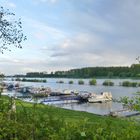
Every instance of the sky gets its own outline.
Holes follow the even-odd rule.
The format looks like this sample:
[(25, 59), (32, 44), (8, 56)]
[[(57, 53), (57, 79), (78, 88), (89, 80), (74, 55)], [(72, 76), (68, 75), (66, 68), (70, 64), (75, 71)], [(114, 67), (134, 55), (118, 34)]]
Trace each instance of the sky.
[(103, 66), (129, 66), (134, 63), (137, 63), (136, 57), (140, 55), (140, 0), (0, 0), (0, 5), (14, 13), (15, 13), (15, 18), (17, 19), (21, 18), (23, 30), (23, 33), (27, 36), (27, 40), (22, 43), (23, 49), (12, 48), (12, 52), (5, 51), (4, 54), (0, 54), (0, 71), (7, 75), (16, 74), (24, 74), (28, 72), (38, 72), (47, 71), (48, 73), (52, 71), (65, 70), (76, 68), (88, 67)]

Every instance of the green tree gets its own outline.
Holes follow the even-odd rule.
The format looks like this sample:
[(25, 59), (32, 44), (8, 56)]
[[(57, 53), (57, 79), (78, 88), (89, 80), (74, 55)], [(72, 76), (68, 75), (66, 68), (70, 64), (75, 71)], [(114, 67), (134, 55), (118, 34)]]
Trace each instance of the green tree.
[(10, 12), (8, 11), (10, 10), (6, 10), (2, 7), (0, 7), (0, 50), (3, 54), (4, 50), (8, 50), (11, 51), (11, 48), (8, 47), (13, 47), (13, 46), (18, 48), (22, 48), (21, 42), (24, 40), (26, 40), (26, 35), (25, 37), (22, 30), (22, 26), (21, 19), (16, 20), (12, 20), (15, 19), (12, 17), (16, 15), (15, 14)]
[(112, 78), (114, 74), (112, 73), (114, 72), (108, 72), (108, 78)]

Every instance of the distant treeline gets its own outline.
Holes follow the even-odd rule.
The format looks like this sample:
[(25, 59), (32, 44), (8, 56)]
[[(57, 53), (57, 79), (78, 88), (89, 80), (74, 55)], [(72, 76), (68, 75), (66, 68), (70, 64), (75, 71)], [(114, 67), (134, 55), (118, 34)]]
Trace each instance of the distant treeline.
[(60, 71), (52, 72), (49, 74), (42, 72), (31, 72), (26, 74), (25, 77), (51, 77), (60, 78), (58, 77), (65, 78), (84, 78), (101, 77), (116, 78), (114, 77), (122, 78), (126, 78), (133, 77), (140, 78), (140, 64), (134, 64), (129, 67), (90, 67), (78, 69), (74, 69), (67, 71)]

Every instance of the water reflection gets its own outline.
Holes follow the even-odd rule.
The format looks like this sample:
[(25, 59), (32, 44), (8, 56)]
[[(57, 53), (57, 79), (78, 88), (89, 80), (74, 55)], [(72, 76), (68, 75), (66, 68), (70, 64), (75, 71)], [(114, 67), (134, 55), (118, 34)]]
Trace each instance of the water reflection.
[(76, 104), (77, 103), (73, 104), (65, 104), (57, 105), (55, 106), (59, 107), (72, 110), (85, 111), (91, 113), (97, 114), (104, 115), (108, 114), (110, 111), (118, 110), (123, 108), (121, 104), (119, 103), (115, 103), (111, 101), (112, 102), (100, 103), (90, 103)]

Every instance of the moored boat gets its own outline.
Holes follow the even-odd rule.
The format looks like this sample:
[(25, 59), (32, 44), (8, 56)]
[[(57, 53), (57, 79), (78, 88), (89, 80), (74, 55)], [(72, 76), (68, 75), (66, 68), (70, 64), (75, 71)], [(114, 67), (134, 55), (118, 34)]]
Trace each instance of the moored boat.
[(51, 98), (43, 99), (45, 100), (40, 103), (47, 104), (63, 104), (72, 103), (76, 103), (80, 102), (81, 98), (80, 96), (70, 95), (72, 96), (62, 96)]
[(112, 100), (112, 94), (109, 92), (102, 92), (101, 95), (91, 94), (92, 95), (88, 98), (88, 102), (91, 103), (98, 103), (99, 102), (100, 103), (110, 101)]
[(42, 87), (40, 88), (31, 88), (29, 89), (29, 93), (33, 95), (33, 96), (40, 97), (48, 96), (51, 92), (51, 90), (48, 86), (47, 88)]

